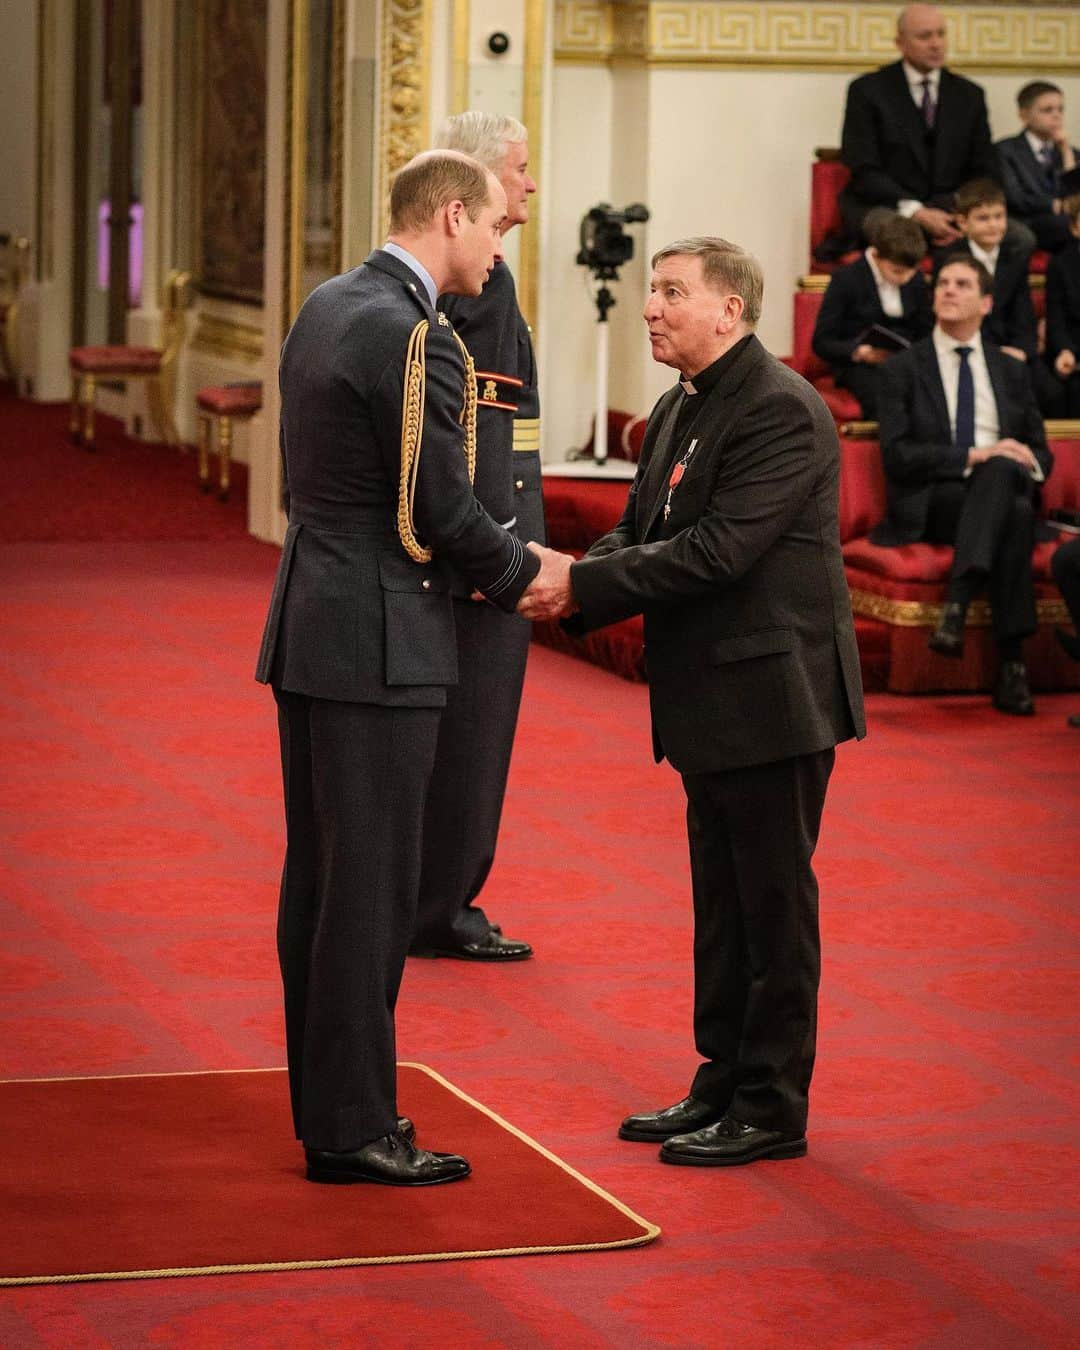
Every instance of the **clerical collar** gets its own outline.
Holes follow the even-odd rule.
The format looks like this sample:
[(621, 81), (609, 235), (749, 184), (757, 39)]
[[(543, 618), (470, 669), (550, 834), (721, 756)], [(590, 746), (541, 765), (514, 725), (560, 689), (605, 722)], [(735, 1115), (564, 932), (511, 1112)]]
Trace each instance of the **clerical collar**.
[(742, 338), (731, 348), (715, 361), (696, 374), (692, 379), (682, 377), (679, 382), (684, 394), (693, 395), (708, 393), (716, 384), (727, 370), (731, 368), (748, 345), (753, 337), (752, 333)]

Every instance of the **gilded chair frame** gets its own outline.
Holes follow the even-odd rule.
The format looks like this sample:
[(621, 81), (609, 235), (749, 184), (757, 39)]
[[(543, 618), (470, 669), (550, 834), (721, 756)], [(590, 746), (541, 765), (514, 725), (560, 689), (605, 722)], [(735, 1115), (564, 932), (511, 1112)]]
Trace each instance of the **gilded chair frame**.
[(173, 415), (175, 400), (177, 359), (182, 348), (186, 326), (186, 310), (191, 301), (191, 272), (170, 270), (163, 286), (161, 300), (162, 321), (161, 356), (158, 368), (151, 372), (109, 372), (105, 374), (73, 371), (69, 428), (72, 439), (92, 450), (95, 442), (95, 400), (98, 381), (127, 385), (142, 380), (146, 385), (148, 407), (159, 436), (168, 444), (184, 449)]

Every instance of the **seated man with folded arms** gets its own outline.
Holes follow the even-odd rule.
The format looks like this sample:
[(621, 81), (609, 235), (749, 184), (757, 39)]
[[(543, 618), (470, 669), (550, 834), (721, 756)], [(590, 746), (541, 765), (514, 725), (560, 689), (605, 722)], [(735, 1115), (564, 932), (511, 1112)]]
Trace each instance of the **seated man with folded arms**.
[(1046, 362), (1061, 393), (1061, 415), (1071, 418), (1080, 417), (1080, 169), (1074, 169), (1067, 180), (1069, 194), (1064, 201), (1064, 214), (1070, 228), (1070, 244), (1051, 259), (1046, 278), (1046, 315), (1047, 329)]
[(932, 334), (884, 365), (879, 410), (881, 446), (886, 478), (887, 518), (870, 535), (875, 544), (898, 545), (922, 540), (954, 546), (955, 554), (941, 621), (928, 640), (932, 651), (958, 659), (963, 653), (968, 605), (979, 591), (987, 589), (1000, 664), (992, 704), (1002, 712), (1026, 716), (1034, 712), (1021, 643), (1037, 627), (1032, 563), (1037, 485), (1050, 473), (1053, 461), (1025, 367), (982, 338), (981, 327), (991, 307), (992, 279), (983, 264), (961, 252), (946, 259), (936, 277), (933, 300), (936, 325)]
[(864, 418), (875, 420), (882, 364), (904, 346), (927, 336), (934, 326), (930, 294), (918, 267), (927, 252), (922, 229), (913, 221), (885, 213), (872, 225), (873, 241), (863, 257), (836, 272), (830, 281), (818, 317), (812, 340), (814, 352), (831, 366), (837, 384), (851, 391), (859, 401)]
[(1023, 128), (1018, 134), (998, 141), (996, 145), (1010, 215), (1033, 230), (1039, 248), (1055, 253), (1069, 242), (1068, 223), (1063, 211), (1062, 175), (1074, 169), (1080, 160), (1080, 153), (1070, 144), (1065, 127), (1064, 96), (1061, 89), (1048, 81), (1036, 80), (1023, 86), (1017, 96), (1018, 112)]
[(1038, 358), (1038, 329), (1029, 283), (1030, 250), (1019, 246), (1007, 236), (1008, 215), (1004, 190), (994, 180), (980, 179), (965, 184), (958, 190), (955, 200), (955, 218), (964, 238), (955, 248), (939, 251), (935, 256), (936, 263), (957, 252), (966, 252), (984, 265), (993, 279), (992, 308), (982, 324), (983, 335), (1013, 358), (1027, 363), (1037, 401), (1044, 416), (1060, 416), (1060, 393)]

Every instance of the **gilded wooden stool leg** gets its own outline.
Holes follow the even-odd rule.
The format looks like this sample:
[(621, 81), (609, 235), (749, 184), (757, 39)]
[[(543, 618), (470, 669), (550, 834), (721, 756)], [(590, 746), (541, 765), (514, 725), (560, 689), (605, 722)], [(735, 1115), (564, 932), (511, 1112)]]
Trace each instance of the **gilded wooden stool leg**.
[(198, 424), (198, 439), (197, 443), (198, 457), (198, 480), (201, 488), (204, 492), (208, 492), (210, 488), (209, 473), (209, 457), (210, 419), (200, 413), (197, 418)]
[(217, 435), (220, 470), (219, 498), (222, 502), (227, 500), (230, 486), (230, 467), (232, 430), (231, 419), (227, 417), (219, 417)]
[(81, 392), (81, 381), (78, 375), (73, 373), (71, 379), (71, 402), (70, 407), (69, 430), (70, 437), (74, 444), (78, 444), (80, 440), (80, 414)]
[(94, 449), (94, 442), (95, 428), (94, 424), (96, 389), (96, 377), (92, 374), (88, 374), (84, 377), (82, 394), (83, 402), (83, 443), (86, 449), (90, 450)]

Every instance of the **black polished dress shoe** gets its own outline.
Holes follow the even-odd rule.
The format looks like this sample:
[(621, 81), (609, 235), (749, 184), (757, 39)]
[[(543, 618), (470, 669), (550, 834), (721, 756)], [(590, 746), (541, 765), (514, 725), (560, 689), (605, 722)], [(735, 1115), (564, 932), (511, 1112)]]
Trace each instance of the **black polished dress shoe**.
[(1055, 637), (1062, 648), (1073, 660), (1080, 661), (1080, 634), (1075, 635), (1070, 634), (1060, 627), (1055, 627)]
[(652, 1112), (632, 1115), (624, 1119), (619, 1128), (618, 1134), (621, 1139), (634, 1141), (654, 1143), (716, 1123), (724, 1114), (722, 1110), (689, 1096), (675, 1105)]
[(527, 942), (505, 938), (501, 933), (491, 929), (484, 937), (475, 941), (452, 947), (418, 947), (411, 950), (410, 954), (419, 957), (445, 957), (471, 961), (504, 962), (528, 959), (533, 955), (533, 949)]
[(944, 605), (940, 621), (928, 640), (929, 648), (939, 654), (954, 658), (961, 658), (964, 646), (966, 614), (966, 605), (954, 602), (949, 602)]
[(433, 1185), (462, 1179), (470, 1174), (470, 1166), (464, 1158), (453, 1154), (435, 1153), (418, 1149), (397, 1130), (354, 1151), (340, 1152), (304, 1148), (307, 1165), (306, 1177), (309, 1181), (333, 1184), (352, 1184), (366, 1182), (397, 1186)]
[(993, 706), (1000, 711), (1014, 715), (1027, 716), (1034, 714), (1035, 709), (1028, 682), (1026, 668), (1021, 661), (1003, 661), (999, 670), (992, 697)]
[(666, 1163), (694, 1166), (728, 1166), (745, 1164), (764, 1159), (790, 1159), (804, 1156), (808, 1150), (805, 1135), (794, 1136), (746, 1124), (726, 1114), (720, 1121), (691, 1133), (675, 1136), (662, 1143), (659, 1160)]

